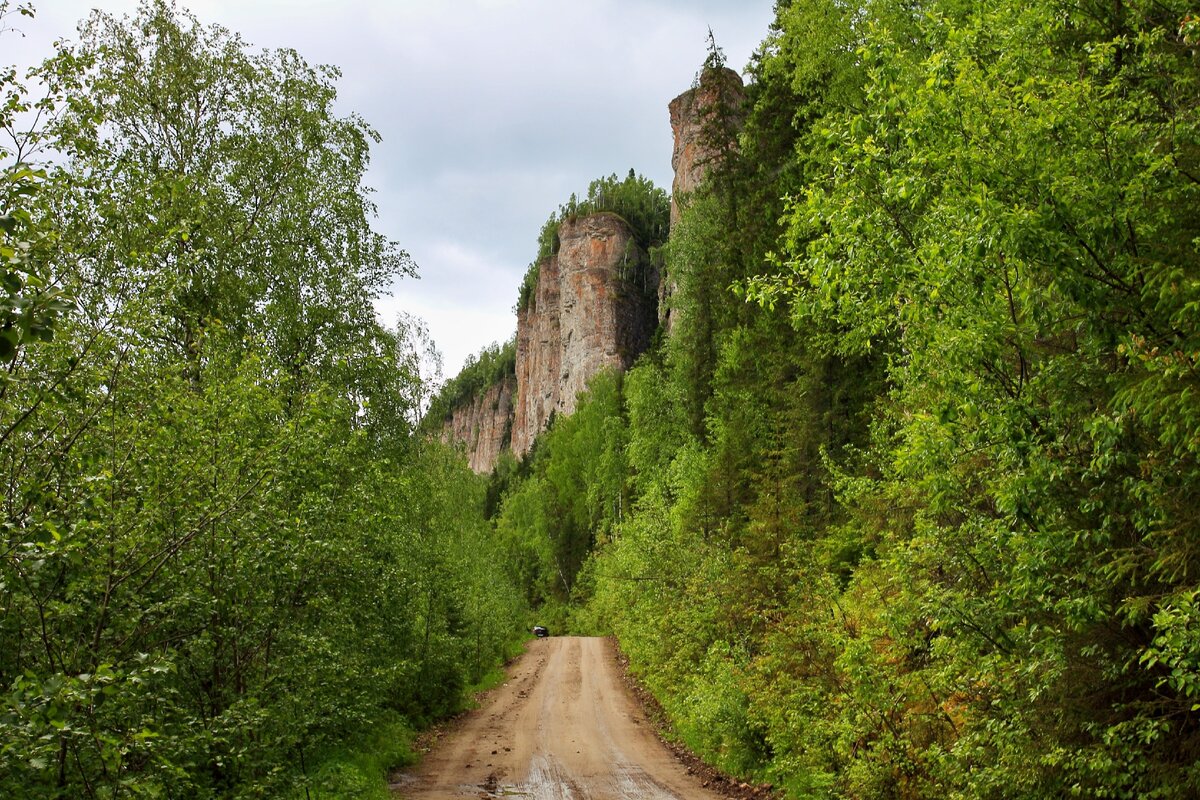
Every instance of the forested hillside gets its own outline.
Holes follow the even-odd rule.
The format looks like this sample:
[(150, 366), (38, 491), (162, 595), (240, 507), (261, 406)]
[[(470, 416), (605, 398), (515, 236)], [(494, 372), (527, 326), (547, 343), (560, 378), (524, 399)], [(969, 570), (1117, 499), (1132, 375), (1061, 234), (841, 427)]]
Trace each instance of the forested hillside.
[[(772, 782), (790, 797), (1193, 797), (1200, 793), (1200, 401), (1200, 68), (1200, 25), (1185, 2), (794, 0), (778, 4), (776, 21), (750, 67), (744, 108), (712, 112), (709, 180), (686, 199), (666, 250), (674, 330), (630, 372), (598, 380), (572, 417), (559, 419), (524, 462), (503, 462), (492, 480), (499, 539), (518, 562), (527, 600), (576, 630), (612, 631), (686, 743), (730, 771)], [(715, 46), (704, 70), (724, 67)], [(737, 128), (736, 147), (720, 139)]]
[[(518, 633), (522, 612), (483, 518), (484, 486), (451, 452), (413, 433), (429, 389), (419, 372), (429, 344), (420, 326), (403, 318), (390, 328), (377, 323), (371, 300), (394, 278), (414, 271), (407, 254), (371, 229), (374, 212), (362, 180), (375, 134), (362, 119), (334, 115), (336, 69), (310, 66), (294, 51), (253, 52), (237, 36), (156, 0), (125, 21), (97, 12), (85, 23), (78, 46), (61, 48), (40, 70), (50, 96), (26, 92), (12, 71), (0, 74), (0, 126), (17, 137), (0, 152), (0, 362), (0, 472), (4, 513), (0, 547), (0, 798), (385, 797), (384, 770), (406, 756), (412, 728), (460, 707), (465, 689), (497, 664)], [(17, 8), (0, 1), (0, 29), (12, 24)]]
[[(515, 344), (489, 348), (435, 398), (421, 370), (431, 345), (419, 322), (378, 323), (372, 301), (415, 264), (376, 230), (364, 174), (377, 135), (362, 118), (335, 114), (337, 69), (311, 66), (295, 51), (253, 51), (231, 31), (204, 25), (166, 0), (149, 0), (128, 20), (97, 12), (35, 74), (47, 96), (0, 72), (0, 453), (0, 797), (384, 797), (383, 771), (405, 757), (411, 730), (450, 712), (504, 655), (531, 607), (552, 629), (614, 635), (682, 739), (711, 762), (795, 798), (1194, 798), (1200, 789), (1200, 21), (1182, 0), (780, 0), (743, 92), (708, 105), (703, 129), (706, 181), (668, 208), (666, 195), (640, 176), (602, 178), (549, 218), (516, 304), (526, 310), (562, 227), (591, 211), (620, 216), (646, 253), (635, 281), (649, 300), (650, 274), (662, 272), (671, 323), (629, 372), (603, 372), (520, 460), (504, 455), (488, 482), (433, 439), (453, 404), (514, 373)], [(696, 86), (726, 87), (724, 57), (714, 40)], [(0, 38), (22, 6), (0, 0)]]

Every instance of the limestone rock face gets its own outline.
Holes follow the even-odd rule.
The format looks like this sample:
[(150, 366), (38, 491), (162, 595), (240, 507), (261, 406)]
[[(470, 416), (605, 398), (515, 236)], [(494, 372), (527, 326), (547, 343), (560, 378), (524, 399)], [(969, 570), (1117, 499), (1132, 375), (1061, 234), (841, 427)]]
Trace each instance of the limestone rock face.
[(455, 407), (442, 429), (441, 440), (447, 443), (459, 444), (465, 447), (469, 466), (475, 473), (484, 474), (493, 471), (501, 453), (509, 446), (516, 381), (514, 377), (510, 376), (499, 382), (473, 398), (471, 402)]
[(605, 368), (627, 369), (648, 346), (656, 323), (654, 293), (658, 282), (645, 251), (636, 242), (630, 226), (616, 214), (600, 213), (563, 221), (559, 229), (559, 252), (541, 264), (533, 303), (519, 312), (516, 355), (517, 399), (512, 430), (512, 451), (519, 457), (527, 453), (537, 435), (547, 428), (551, 414), (569, 415), (575, 410), (577, 398), (592, 377)]
[(558, 382), (561, 372), (560, 302), (559, 261), (556, 255), (541, 262), (533, 298), (526, 307), (518, 310), (516, 363), (517, 398), (512, 429), (512, 451), (519, 458), (529, 451), (536, 436), (544, 428), (549, 416), (556, 408), (558, 401)]
[[(647, 349), (659, 323), (670, 333), (672, 320), (666, 314), (673, 282), (654, 268), (646, 252), (639, 246), (629, 225), (616, 214), (600, 213), (562, 220), (558, 230), (559, 252), (540, 263), (532, 300), (518, 312), (515, 380), (490, 389), (465, 408), (455, 409), (442, 439), (465, 443), (472, 468), (481, 473), (492, 470), (506, 445), (519, 458), (527, 454), (554, 415), (571, 415), (589, 380), (604, 369), (626, 370)], [(671, 225), (677, 224), (689, 193), (698, 188), (716, 160), (735, 149), (740, 110), (744, 96), (742, 80), (734, 70), (705, 70), (697, 86), (671, 101), (669, 111), (674, 138)]]
[[(740, 107), (744, 99), (744, 84), (739, 74), (733, 70), (725, 68), (720, 70), (707, 70), (702, 73), (698, 86), (683, 93), (670, 102), (668, 109), (674, 140), (672, 163), (674, 174), (672, 186), (671, 227), (678, 223), (680, 208), (678, 202), (700, 185), (713, 159), (719, 156), (719, 151), (736, 144), (736, 132), (740, 125)], [(729, 116), (723, 126), (717, 117), (723, 111)]]
[[(722, 153), (736, 146), (736, 135), (741, 123), (740, 110), (744, 97), (744, 87), (740, 74), (726, 67), (721, 70), (706, 70), (701, 75), (699, 85), (677, 96), (668, 106), (669, 117), (674, 139), (672, 166), (674, 173), (671, 198), (670, 224), (673, 231), (680, 218), (681, 208), (689, 194), (699, 187), (713, 163)], [(669, 333), (672, 327), (668, 300), (675, 285), (668, 275), (659, 284), (659, 319)]]

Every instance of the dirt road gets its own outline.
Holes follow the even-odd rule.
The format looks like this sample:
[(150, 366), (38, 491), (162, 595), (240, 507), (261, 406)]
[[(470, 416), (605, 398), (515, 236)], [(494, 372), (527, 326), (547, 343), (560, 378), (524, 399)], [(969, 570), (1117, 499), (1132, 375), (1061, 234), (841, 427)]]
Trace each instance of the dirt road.
[(482, 708), (468, 715), (436, 744), (415, 773), (398, 777), (397, 794), (408, 800), (440, 800), (454, 798), (531, 798), (538, 800), (713, 800), (722, 797), (702, 787), (657, 739), (650, 725), (622, 683), (611, 642), (597, 638), (557, 637), (535, 641), (510, 671), (507, 683), (493, 691)]

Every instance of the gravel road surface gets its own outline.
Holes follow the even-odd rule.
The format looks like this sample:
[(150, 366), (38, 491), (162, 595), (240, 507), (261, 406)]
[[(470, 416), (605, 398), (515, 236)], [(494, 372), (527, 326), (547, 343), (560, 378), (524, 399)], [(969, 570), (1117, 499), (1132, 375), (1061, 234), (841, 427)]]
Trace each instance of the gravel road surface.
[(393, 787), (398, 797), (410, 800), (448, 800), (452, 798), (530, 798), (537, 800), (711, 800), (722, 797), (702, 787), (700, 778), (692, 776), (658, 740), (649, 722), (621, 680), (612, 643), (602, 638), (554, 637), (533, 641), (525, 654), (510, 669), (508, 681), (489, 694), (483, 707), (463, 717), (440, 738), (413, 772), (396, 777)]

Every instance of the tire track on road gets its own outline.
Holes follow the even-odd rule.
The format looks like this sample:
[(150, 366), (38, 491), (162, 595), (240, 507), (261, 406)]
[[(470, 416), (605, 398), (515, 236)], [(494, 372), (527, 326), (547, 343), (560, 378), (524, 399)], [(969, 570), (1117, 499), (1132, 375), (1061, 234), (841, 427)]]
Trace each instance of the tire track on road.
[(417, 770), (398, 777), (394, 787), (405, 800), (456, 800), (460, 798), (529, 798), (533, 800), (715, 800), (721, 796), (701, 786), (662, 744), (620, 679), (612, 643), (602, 638), (556, 637), (531, 642), (527, 652), (511, 667), (509, 680), (491, 693), (481, 708), (466, 715), (434, 745)]

